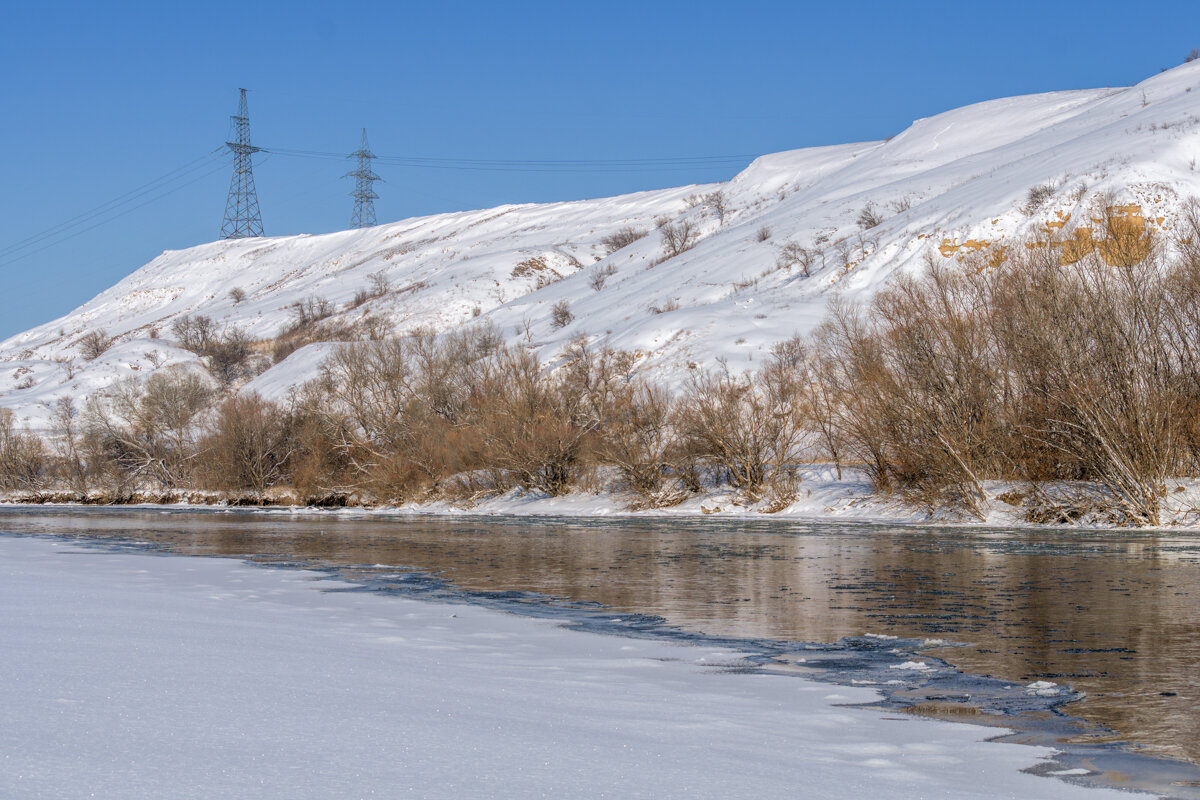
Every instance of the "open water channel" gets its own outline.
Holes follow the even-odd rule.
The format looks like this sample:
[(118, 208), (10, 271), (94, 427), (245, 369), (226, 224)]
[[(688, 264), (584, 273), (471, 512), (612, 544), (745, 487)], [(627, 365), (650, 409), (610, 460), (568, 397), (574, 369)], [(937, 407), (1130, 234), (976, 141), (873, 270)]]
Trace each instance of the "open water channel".
[[(1126, 781), (1181, 797), (1200, 795), (1200, 534), (1177, 532), (1078, 531), (777, 521), (392, 517), (274, 512), (183, 512), (157, 509), (0, 509), (0, 533), (69, 536), (184, 554), (237, 557), (287, 566), (326, 569), (371, 591), (428, 594), (562, 619), (570, 624), (629, 635), (722, 638), (762, 656), (753, 668), (798, 672), (826, 680), (876, 684), (890, 693), (888, 704), (971, 721), (1015, 725), (1028, 740), (1076, 744), (1109, 784)], [(927, 664), (927, 670), (895, 670), (905, 662)]]

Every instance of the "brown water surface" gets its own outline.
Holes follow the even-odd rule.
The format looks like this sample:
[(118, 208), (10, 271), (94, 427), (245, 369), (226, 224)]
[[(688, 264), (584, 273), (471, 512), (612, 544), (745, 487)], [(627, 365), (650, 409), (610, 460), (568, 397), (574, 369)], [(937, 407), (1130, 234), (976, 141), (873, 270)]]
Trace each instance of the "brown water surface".
[(0, 531), (139, 540), (182, 553), (301, 561), (313, 564), (412, 567), (438, 574), (458, 588), (474, 591), (529, 591), (663, 617), (668, 623), (708, 634), (821, 642), (869, 633), (938, 638), (968, 646), (939, 648), (934, 653), (962, 670), (1015, 682), (1046, 680), (1069, 684), (1088, 695), (1069, 710), (1113, 730), (1112, 739), (1135, 742), (1158, 754), (1200, 762), (1200, 538), (1190, 534), (899, 527), (862, 524), (621, 519), (580, 521), (497, 518), (364, 518), (253, 513), (186, 513), (111, 509), (58, 511), (5, 509), (0, 512)]

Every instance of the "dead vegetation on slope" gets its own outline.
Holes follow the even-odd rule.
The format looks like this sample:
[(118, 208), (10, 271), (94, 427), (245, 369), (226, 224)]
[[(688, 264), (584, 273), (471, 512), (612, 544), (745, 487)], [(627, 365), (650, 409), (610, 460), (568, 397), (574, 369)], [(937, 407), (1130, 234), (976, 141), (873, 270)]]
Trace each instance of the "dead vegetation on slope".
[[(221, 396), (227, 383), (183, 370), (164, 370), (143, 383), (125, 382), (81, 408), (60, 404), (52, 437), (44, 442), (0, 418), (0, 488), (30, 495), (67, 491), (83, 497), (218, 490), (234, 494), (381, 503), (500, 493), (516, 487), (552, 495), (607, 484), (625, 493), (632, 508), (671, 504), (712, 485), (726, 485), (767, 510), (785, 509), (797, 496), (796, 464), (815, 459), (864, 468), (876, 489), (922, 507), (983, 517), (987, 510), (986, 481), (1005, 480), (1026, 488), (1003, 496), (1036, 523), (1092, 519), (1120, 524), (1159, 524), (1169, 478), (1200, 475), (1200, 208), (1194, 205), (1180, 220), (1173, 242), (1146, 228), (1132, 235), (1116, 222), (1095, 228), (1099, 244), (1064, 258), (1070, 237), (944, 262), (932, 257), (922, 274), (895, 281), (864, 308), (836, 302), (814, 336), (780, 343), (758, 373), (699, 370), (673, 394), (638, 369), (635, 355), (574, 341), (551, 368), (484, 325), (445, 334), (363, 336), (361, 328), (332, 326), (332, 308), (316, 300), (298, 305), (281, 341), (352, 337), (333, 351), (316, 379), (286, 405), (251, 396)], [(240, 336), (195, 316), (175, 323), (180, 343), (206, 356), (219, 379), (245, 360)], [(806, 266), (807, 253), (785, 249), (790, 266)]]

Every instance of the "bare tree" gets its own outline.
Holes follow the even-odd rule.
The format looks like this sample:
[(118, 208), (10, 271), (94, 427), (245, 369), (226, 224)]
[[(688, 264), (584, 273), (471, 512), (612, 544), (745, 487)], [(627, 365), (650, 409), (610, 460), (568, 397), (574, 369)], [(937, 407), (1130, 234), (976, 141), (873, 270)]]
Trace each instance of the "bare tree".
[(108, 350), (116, 341), (116, 336), (109, 336), (104, 330), (100, 329), (89, 332), (81, 337), (77, 344), (83, 357), (87, 360), (94, 360)]
[(86, 460), (81, 422), (78, 411), (71, 397), (65, 396), (56, 400), (50, 428), (55, 474), (61, 480), (80, 498), (86, 497), (91, 487), (92, 473), (92, 465)]
[(218, 408), (210, 430), (201, 443), (200, 450), (204, 453), (205, 472), (211, 484), (218, 488), (237, 490), (246, 489), (261, 493), (283, 479), (285, 465), (291, 455), (292, 447), (286, 416), (280, 408), (253, 393), (229, 397)]
[(673, 258), (694, 247), (699, 238), (699, 231), (693, 222), (689, 219), (683, 219), (673, 222), (661, 217), (658, 223), (658, 229), (662, 238), (663, 247), (666, 258)]
[(15, 429), (12, 411), (0, 408), (0, 490), (31, 490), (40, 488), (45, 481), (48, 465), (46, 449), (41, 439), (26, 431), (22, 432)]
[(724, 224), (728, 210), (727, 198), (723, 191), (716, 190), (703, 196), (704, 203), (714, 214), (717, 218), (720, 225)]
[(816, 255), (814, 252), (796, 242), (786, 242), (780, 248), (776, 263), (777, 268), (784, 270), (789, 270), (795, 267), (799, 267), (805, 277), (810, 277), (810, 271)]
[(757, 498), (775, 470), (791, 465), (806, 433), (801, 374), (776, 359), (759, 375), (733, 376), (724, 371), (692, 374), (675, 411), (674, 424), (684, 449), (721, 472), (732, 485)]
[(571, 323), (574, 317), (570, 310), (570, 304), (565, 298), (554, 303), (551, 310), (551, 323), (554, 328), (561, 328)]
[(85, 415), (85, 424), (89, 435), (102, 444), (108, 459), (137, 479), (147, 480), (165, 488), (174, 488), (184, 484), (197, 456), (196, 446), (198, 417), (209, 408), (213, 392), (207, 381), (187, 369), (169, 369), (153, 374), (143, 385), (133, 378), (120, 381), (104, 394), (90, 398)]

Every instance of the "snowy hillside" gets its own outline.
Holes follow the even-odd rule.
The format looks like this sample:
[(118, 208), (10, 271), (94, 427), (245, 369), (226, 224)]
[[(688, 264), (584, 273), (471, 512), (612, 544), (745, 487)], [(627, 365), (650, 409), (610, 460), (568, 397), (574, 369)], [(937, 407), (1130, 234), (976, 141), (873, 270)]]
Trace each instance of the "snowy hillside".
[[(549, 361), (576, 335), (642, 354), (642, 361), (673, 375), (723, 357), (733, 369), (754, 368), (773, 342), (812, 329), (833, 294), (865, 298), (897, 271), (917, 269), (926, 255), (957, 260), (969, 253), (1001, 253), (1007, 242), (1087, 226), (1098, 199), (1112, 192), (1129, 222), (1169, 231), (1183, 200), (1200, 192), (1200, 62), (1192, 62), (1128, 88), (1060, 92), (990, 101), (923, 119), (888, 141), (805, 149), (760, 157), (725, 185), (692, 186), (589, 201), (510, 206), (406, 220), (360, 231), (220, 242), (165, 253), (67, 316), (0, 342), (0, 403), (36, 430), (45, 426), (56, 397), (82, 398), (129, 374), (145, 375), (169, 365), (199, 360), (172, 341), (171, 322), (183, 315), (206, 315), (220, 327), (238, 325), (269, 354), (269, 343), (294, 317), (293, 303), (327, 300), (332, 322), (360, 323), (369, 316), (387, 320), (398, 332), (490, 321), (511, 341), (524, 341)], [(311, 344), (252, 380), (250, 387), (274, 398), (313, 375), (329, 345)], [(695, 246), (665, 260), (664, 236), (655, 223), (663, 217), (681, 237), (689, 226)], [(91, 361), (83, 358), (81, 338), (97, 330), (118, 338), (112, 347)], [(648, 235), (610, 254), (603, 240), (629, 227)], [(786, 245), (805, 248), (809, 276), (799, 264), (776, 268)], [(552, 309), (565, 303), (573, 320), (556, 326)], [(1030, 189), (1045, 185), (1044, 202), (1030, 209)], [(700, 198), (720, 191), (724, 210)]]

